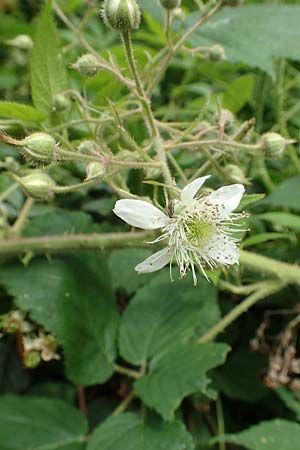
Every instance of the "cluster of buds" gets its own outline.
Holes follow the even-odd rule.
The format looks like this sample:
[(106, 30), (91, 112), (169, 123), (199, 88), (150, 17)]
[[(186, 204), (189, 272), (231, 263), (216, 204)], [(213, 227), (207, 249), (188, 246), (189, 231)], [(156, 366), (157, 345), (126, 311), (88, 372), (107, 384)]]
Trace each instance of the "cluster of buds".
[(56, 339), (52, 334), (46, 334), (40, 330), (36, 330), (36, 326), (27, 319), (25, 313), (18, 310), (14, 310), (1, 316), (0, 317), (0, 327), (3, 333), (8, 334), (17, 334), (18, 338), (19, 346), (24, 366), (28, 368), (35, 368), (42, 362), (40, 361), (48, 362), (52, 360), (56, 360), (60, 358), (57, 352), (58, 344)]

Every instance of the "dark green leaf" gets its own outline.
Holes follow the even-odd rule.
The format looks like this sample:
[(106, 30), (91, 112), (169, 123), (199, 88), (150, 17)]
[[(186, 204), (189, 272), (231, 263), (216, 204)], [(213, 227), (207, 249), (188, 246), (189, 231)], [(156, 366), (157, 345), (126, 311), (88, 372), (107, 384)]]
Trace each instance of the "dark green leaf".
[(0, 397), (0, 434), (1, 450), (77, 450), (81, 449), (84, 436), (87, 431), (87, 425), (86, 421), (80, 412), (74, 408), (60, 400), (56, 399), (6, 396)]
[(238, 113), (245, 105), (251, 97), (254, 85), (254, 76), (250, 74), (246, 75), (242, 75), (230, 83), (223, 96), (223, 107), (228, 109), (234, 113)]
[(297, 215), (289, 213), (281, 212), (269, 212), (265, 213), (254, 216), (256, 218), (268, 221), (274, 224), (275, 225), (279, 225), (285, 227), (290, 228), (298, 232), (300, 232), (300, 217)]
[(29, 311), (33, 319), (44, 326), (47, 330), (55, 334), (63, 346), (66, 357), (66, 367), (69, 378), (76, 383), (87, 385), (104, 382), (112, 375), (113, 371), (112, 363), (115, 356), (115, 341), (118, 323), (118, 317), (115, 304), (112, 296), (109, 275), (105, 261), (100, 252), (89, 251), (80, 256), (68, 256), (58, 259), (54, 259), (50, 262), (41, 259), (35, 260), (26, 269), (20, 265), (11, 265), (2, 268), (1, 277), (11, 295), (15, 296), (16, 302), (21, 309)]
[(220, 316), (217, 300), (217, 291), (212, 285), (203, 280), (195, 288), (189, 278), (170, 282), (169, 270), (159, 274), (149, 282), (146, 286), (139, 290), (126, 310), (121, 323), (119, 342), (121, 354), (126, 360), (134, 364), (140, 364), (145, 360), (171, 348), (181, 342), (185, 342), (195, 335), (196, 327), (198, 334), (202, 334), (218, 320)]
[(215, 343), (201, 344), (187, 343), (175, 348), (153, 362), (149, 373), (135, 382), (135, 389), (146, 405), (156, 410), (166, 420), (172, 420), (174, 416), (174, 412), (179, 406), (183, 398), (193, 393), (200, 391), (204, 393), (208, 393), (208, 385), (210, 380), (207, 377), (207, 371), (223, 363), (229, 350), (228, 346), (224, 344), (213, 344)]
[[(194, 47), (206, 45), (210, 46), (217, 43), (224, 47), (227, 58), (233, 62), (242, 62), (253, 67), (257, 67), (271, 74), (273, 73), (273, 57), (292, 58), (290, 59), (300, 60), (300, 49), (298, 44), (300, 37), (300, 30), (299, 26), (300, 16), (300, 7), (297, 5), (274, 5), (257, 4), (253, 5), (248, 5), (237, 8), (224, 8), (213, 18), (191, 36), (190, 41)], [(199, 13), (193, 13), (186, 18), (185, 29), (199, 18)]]
[(280, 419), (268, 421), (259, 423), (259, 424), (237, 434), (230, 434), (224, 435), (212, 440), (212, 442), (231, 442), (245, 447), (250, 450), (273, 450), (277, 449), (284, 450), (300, 450), (300, 425), (294, 422)]
[(10, 118), (13, 119), (25, 121), (42, 122), (45, 118), (44, 114), (32, 107), (31, 106), (18, 103), (14, 102), (2, 101), (0, 103), (0, 117)]
[(192, 439), (182, 423), (176, 420), (171, 423), (165, 423), (155, 417), (149, 417), (145, 424), (137, 415), (130, 413), (126, 413), (115, 417), (110, 418), (95, 430), (88, 445), (87, 450), (156, 450), (160, 449), (173, 450), (193, 450), (194, 447)]
[(14, 337), (2, 337), (0, 341), (0, 393), (15, 393), (23, 390), (27, 385), (29, 381), (28, 377), (25, 371), (22, 366), (21, 362), (16, 352), (16, 345)]
[(300, 196), (295, 194), (296, 192), (300, 192), (300, 176), (296, 176), (286, 180), (279, 185), (263, 202), (264, 205), (267, 205), (279, 207), (300, 209)]
[(55, 95), (63, 92), (67, 88), (66, 78), (66, 74), (59, 42), (57, 31), (51, 13), (51, 1), (48, 0), (37, 25), (36, 35), (34, 41), (34, 47), (32, 51), (31, 64), (31, 87), (33, 103), (38, 110), (49, 116), (53, 109), (53, 99)]

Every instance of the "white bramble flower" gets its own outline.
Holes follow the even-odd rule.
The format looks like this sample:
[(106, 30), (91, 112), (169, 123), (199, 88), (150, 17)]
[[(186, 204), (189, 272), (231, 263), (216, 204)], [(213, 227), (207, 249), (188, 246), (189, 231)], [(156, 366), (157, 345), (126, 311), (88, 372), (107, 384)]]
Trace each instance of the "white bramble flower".
[(243, 185), (237, 184), (223, 187), (207, 195), (197, 196), (198, 191), (210, 176), (206, 176), (196, 179), (190, 183), (181, 191), (180, 200), (175, 200), (172, 214), (167, 215), (159, 209), (146, 201), (129, 199), (118, 200), (115, 205), (114, 213), (130, 225), (139, 228), (148, 230), (161, 228), (162, 233), (153, 243), (163, 241), (167, 244), (165, 248), (155, 253), (134, 268), (139, 273), (149, 273), (157, 271), (169, 264), (171, 272), (172, 260), (176, 261), (179, 267), (181, 277), (184, 277), (191, 269), (195, 285), (197, 282), (195, 267), (197, 265), (207, 279), (205, 269), (212, 270), (222, 266), (228, 266), (238, 263), (239, 257), (239, 240), (233, 234), (242, 231), (238, 220), (245, 217), (245, 213), (232, 213), (238, 206), (245, 190)]

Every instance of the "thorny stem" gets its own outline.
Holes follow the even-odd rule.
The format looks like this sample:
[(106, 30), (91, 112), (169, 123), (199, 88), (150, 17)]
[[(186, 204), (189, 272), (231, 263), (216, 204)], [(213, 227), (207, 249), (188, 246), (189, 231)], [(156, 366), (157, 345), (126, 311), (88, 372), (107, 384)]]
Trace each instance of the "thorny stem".
[(244, 149), (253, 150), (255, 151), (260, 149), (261, 148), (261, 144), (246, 144), (235, 141), (228, 141), (217, 139), (208, 139), (210, 140), (205, 140), (193, 141), (177, 143), (170, 143), (165, 145), (166, 150), (180, 148), (187, 148), (200, 146), (207, 145), (217, 145)]
[(153, 114), (150, 101), (147, 97), (142, 84), (140, 78), (134, 56), (132, 45), (131, 36), (131, 32), (122, 33), (124, 45), (125, 50), (130, 68), (135, 82), (136, 88), (145, 116), (146, 122), (148, 126), (151, 138), (152, 138), (155, 150), (159, 159), (162, 164), (162, 170), (165, 180), (166, 184), (173, 185), (173, 181), (168, 165), (163, 145), (162, 139)]

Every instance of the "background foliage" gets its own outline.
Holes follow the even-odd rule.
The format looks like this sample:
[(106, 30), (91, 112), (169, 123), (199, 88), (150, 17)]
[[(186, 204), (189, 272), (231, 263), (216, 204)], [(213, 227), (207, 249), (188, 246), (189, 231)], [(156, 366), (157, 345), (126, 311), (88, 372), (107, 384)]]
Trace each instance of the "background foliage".
[[(2, 333), (0, 341), (0, 450), (152, 450), (263, 449), (300, 450), (300, 365), (298, 337), (299, 315), (299, 277), (296, 266), (299, 261), (300, 160), (297, 142), (288, 146), (282, 158), (269, 160), (246, 152), (243, 148), (231, 148), (212, 154), (178, 148), (173, 154), (172, 172), (180, 184), (200, 169), (213, 174), (211, 188), (237, 181), (246, 183), (248, 195), (243, 206), (250, 214), (240, 266), (210, 275), (211, 283), (201, 278), (197, 287), (193, 286), (190, 277), (170, 283), (168, 270), (138, 277), (133, 266), (152, 253), (144, 241), (120, 245), (102, 241), (98, 246), (93, 240), (99, 233), (117, 233), (129, 229), (111, 213), (116, 199), (128, 191), (163, 202), (163, 191), (153, 173), (125, 169), (109, 180), (63, 190), (64, 196), (57, 195), (46, 202), (30, 200), (10, 176), (10, 170), (27, 174), (33, 165), (24, 161), (15, 146), (1, 143), (0, 210), (1, 297), (0, 306)], [(54, 2), (6, 0), (0, 3), (0, 96), (0, 129), (19, 139), (34, 131), (47, 131), (71, 151), (86, 139), (96, 138), (118, 156), (130, 144), (114, 110), (121, 115), (138, 107), (121, 81), (103, 69), (95, 77), (85, 78), (71, 67), (89, 44), (109, 63), (109, 53), (126, 78), (130, 76), (120, 37), (105, 27), (99, 17), (99, 3), (91, 1), (67, 0)], [(270, 129), (298, 142), (300, 119), (299, 31), (300, 7), (297, 1), (290, 4), (247, 1), (244, 5), (228, 2), (206, 23), (189, 38), (185, 45), (171, 60), (165, 75), (154, 88), (152, 102), (156, 119), (163, 124), (174, 124), (185, 130), (192, 125), (218, 127), (220, 109), (229, 111), (235, 116), (226, 132), (236, 137), (241, 126), (253, 118), (248, 144)], [(152, 58), (166, 45), (163, 10), (156, 0), (144, 0), (140, 2), (143, 13), (142, 27), (134, 34), (135, 57), (144, 81), (149, 84)], [(49, 172), (58, 185), (73, 186), (85, 179), (85, 162), (69, 161), (51, 166)], [(259, 289), (266, 280), (270, 284), (254, 307), (216, 332), (210, 333), (221, 319)], [(199, 1), (183, 0), (184, 16), (174, 21), (173, 38), (182, 35), (199, 17)], [(126, 130), (139, 146), (147, 144), (148, 136), (140, 115), (130, 114), (126, 121)], [(217, 62), (191, 48), (217, 45), (225, 50), (226, 59)], [(32, 37), (34, 44), (32, 51), (20, 47), (12, 40), (21, 33)], [(66, 242), (75, 235), (80, 235), (85, 249), (69, 250)], [(61, 111), (54, 108), (55, 97), (65, 93), (69, 104)], [(252, 261), (252, 254), (270, 257), (268, 270)], [(241, 169), (242, 180), (233, 179), (232, 164)], [(277, 261), (284, 261), (291, 266), (276, 265)], [(152, 184), (141, 183), (144, 179), (155, 180)]]

